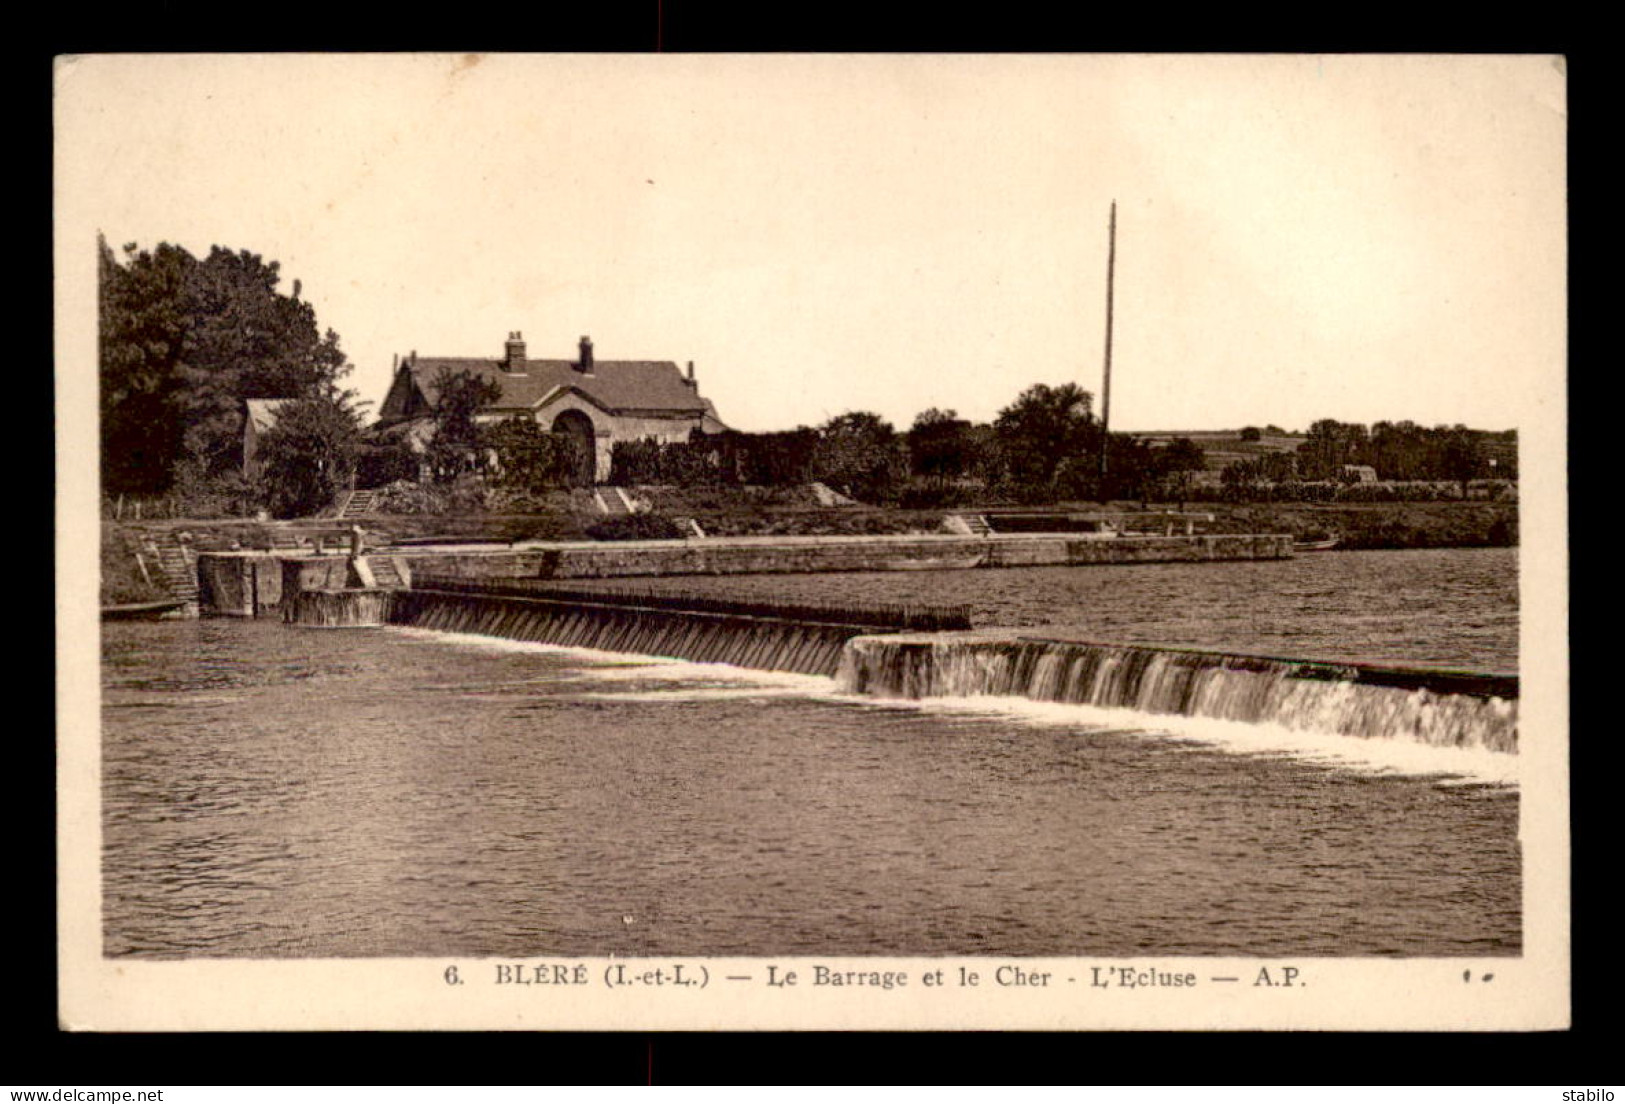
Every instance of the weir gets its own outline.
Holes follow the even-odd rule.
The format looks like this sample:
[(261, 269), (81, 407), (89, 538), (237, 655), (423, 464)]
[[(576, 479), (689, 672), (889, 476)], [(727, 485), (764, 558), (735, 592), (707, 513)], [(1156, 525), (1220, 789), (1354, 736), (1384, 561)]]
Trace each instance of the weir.
[(289, 624), (365, 628), (389, 623), (433, 630), (831, 677), (847, 692), (890, 698), (1010, 697), (1278, 727), (1294, 731), (1516, 754), (1518, 676), (1346, 660), (1304, 659), (1211, 650), (1069, 639), (1066, 629), (970, 631), (968, 607), (849, 606), (727, 600), (681, 595), (583, 589), (546, 578), (435, 576), (401, 561), (372, 557), (267, 561), (230, 555), (203, 558), (204, 589), (215, 611), (258, 617), (276, 607)]
[(680, 597), (553, 590), (540, 587), (506, 587), (419, 578), (414, 589), (393, 592), (389, 613), (390, 623), (440, 631), (476, 634), (537, 643), (671, 657), (693, 661), (833, 677), (849, 639), (893, 627), (900, 630), (931, 625), (970, 624), (964, 611), (771, 605)]
[(1296, 731), (1517, 753), (1517, 677), (1367, 663), (1293, 659), (1203, 650), (1046, 639), (1011, 633), (978, 632), (862, 637), (849, 642), (836, 677), (846, 692), (894, 698), (1002, 696), (1277, 726)]
[(388, 619), (395, 592), (376, 588), (348, 588), (344, 589), (313, 589), (301, 591), (283, 606), (285, 623), (321, 627), (381, 627)]

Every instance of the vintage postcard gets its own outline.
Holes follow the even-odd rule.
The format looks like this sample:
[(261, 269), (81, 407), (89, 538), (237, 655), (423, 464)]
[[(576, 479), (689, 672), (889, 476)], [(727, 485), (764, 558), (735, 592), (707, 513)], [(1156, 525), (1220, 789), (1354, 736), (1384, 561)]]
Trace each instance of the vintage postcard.
[(1544, 1030), (1569, 1026), (1565, 62), (1552, 56), (428, 55), (62, 56), (54, 67), (57, 297), (60, 1022), (71, 1031), (355, 1029), (1131, 1029)]

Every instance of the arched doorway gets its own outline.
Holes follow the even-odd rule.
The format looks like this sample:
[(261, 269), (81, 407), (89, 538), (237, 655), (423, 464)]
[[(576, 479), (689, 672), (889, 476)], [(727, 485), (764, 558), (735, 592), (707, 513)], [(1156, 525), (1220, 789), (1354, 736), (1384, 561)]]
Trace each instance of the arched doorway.
[(596, 431), (590, 418), (576, 409), (562, 412), (552, 423), (552, 432), (565, 435), (569, 442), (572, 455), (572, 482), (578, 486), (592, 486), (596, 481)]

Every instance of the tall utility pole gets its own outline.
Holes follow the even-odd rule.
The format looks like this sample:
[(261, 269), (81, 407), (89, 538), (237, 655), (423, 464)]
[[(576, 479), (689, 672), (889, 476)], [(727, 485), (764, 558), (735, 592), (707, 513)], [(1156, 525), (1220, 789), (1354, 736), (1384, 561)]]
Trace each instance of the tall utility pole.
[(1115, 258), (1115, 199), (1111, 206), (1109, 233), (1104, 370), (1102, 394), (1102, 412), (1101, 417), (1102, 431), (1099, 462), (1099, 473), (1103, 484), (1107, 474), (1108, 466), (1107, 455), (1109, 436), (1110, 393), (1113, 322), (1113, 289)]

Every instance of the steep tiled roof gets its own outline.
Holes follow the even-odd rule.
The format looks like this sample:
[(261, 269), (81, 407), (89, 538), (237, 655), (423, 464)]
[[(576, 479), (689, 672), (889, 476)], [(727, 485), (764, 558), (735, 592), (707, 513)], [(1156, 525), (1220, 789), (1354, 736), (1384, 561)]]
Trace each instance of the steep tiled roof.
[(506, 372), (502, 361), (479, 358), (420, 357), (407, 367), (418, 387), (432, 406), (438, 399), (436, 381), (443, 371), (468, 372), (497, 383), (502, 389), (502, 396), (494, 406), (504, 408), (532, 407), (555, 389), (575, 387), (612, 412), (643, 411), (700, 416), (708, 405), (685, 381), (676, 363), (669, 361), (596, 361), (592, 374), (578, 372), (571, 361), (526, 359), (523, 374)]
[(285, 398), (276, 399), (245, 399), (248, 418), (258, 432), (265, 432), (275, 425), (278, 413), (282, 407), (295, 400)]
[(728, 431), (728, 427), (718, 416), (714, 405), (710, 399), (703, 399), (704, 413), (701, 425), (702, 430), (707, 433), (716, 433)]

